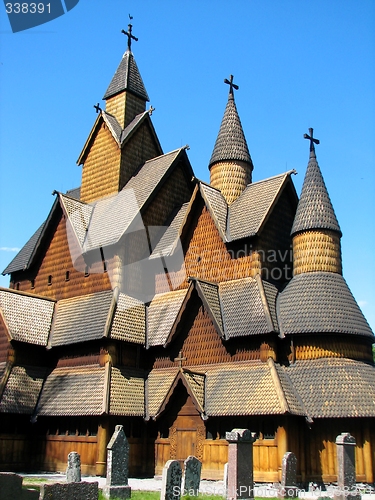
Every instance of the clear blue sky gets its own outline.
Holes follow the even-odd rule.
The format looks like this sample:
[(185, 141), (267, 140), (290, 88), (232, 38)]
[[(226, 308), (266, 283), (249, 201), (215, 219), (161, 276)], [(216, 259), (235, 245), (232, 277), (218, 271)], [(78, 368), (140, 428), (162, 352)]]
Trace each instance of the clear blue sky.
[[(310, 126), (321, 143), (317, 148), (317, 155), (343, 234), (342, 241), (344, 276), (371, 325), (375, 329), (374, 215), (375, 211), (375, 2), (371, 0), (297, 0), (171, 1), (81, 0), (76, 7), (60, 18), (30, 30), (13, 34), (2, 4), (0, 8), (0, 69), (1, 73), (0, 104), (1, 119), (0, 140), (1, 181), (0, 186), (0, 266), (2, 270), (46, 217), (53, 202), (52, 190), (65, 191), (80, 184), (81, 169), (75, 163), (96, 117), (93, 105), (101, 100), (126, 48), (126, 39), (119, 31), (127, 28), (129, 12), (133, 17), (133, 32), (139, 39), (132, 48), (152, 104), (156, 109), (152, 118), (164, 152), (190, 144), (189, 157), (197, 177), (209, 181), (208, 164), (226, 103), (228, 89), (222, 81), (232, 73), (240, 89), (236, 94), (237, 105), (255, 168), (254, 181), (292, 169), (299, 171), (293, 179), (299, 194), (307, 165), (309, 144), (302, 137)], [(8, 286), (8, 277), (0, 277), (0, 285)]]

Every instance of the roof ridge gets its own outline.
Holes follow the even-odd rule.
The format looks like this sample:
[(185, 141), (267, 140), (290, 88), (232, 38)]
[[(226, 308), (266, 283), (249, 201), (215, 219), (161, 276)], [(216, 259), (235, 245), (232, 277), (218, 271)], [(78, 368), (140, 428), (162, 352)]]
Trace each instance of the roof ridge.
[(293, 174), (297, 174), (297, 171), (294, 169), (292, 169), (285, 172), (263, 179), (248, 184), (246, 187), (253, 186), (279, 177)]
[(17, 295), (26, 296), (31, 298), (42, 299), (50, 301), (55, 303), (58, 301), (57, 300), (50, 297), (43, 296), (28, 292), (9, 288), (1, 287), (0, 285), (0, 292), (9, 292), (13, 293)]

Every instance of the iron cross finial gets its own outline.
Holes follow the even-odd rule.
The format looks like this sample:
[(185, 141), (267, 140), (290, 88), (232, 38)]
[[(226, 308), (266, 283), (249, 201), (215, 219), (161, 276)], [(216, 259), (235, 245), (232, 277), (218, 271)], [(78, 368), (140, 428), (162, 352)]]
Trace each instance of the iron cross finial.
[(122, 33), (128, 37), (128, 50), (131, 51), (131, 41), (132, 39), (136, 41), (138, 41), (138, 38), (133, 35), (132, 32), (132, 24), (129, 24), (128, 27), (128, 31), (122, 30), (121, 29), (121, 33)]
[(96, 110), (96, 112), (97, 114), (101, 112), (102, 111), (100, 106), (98, 102), (97, 104), (93, 106)]
[(175, 362), (178, 361), (179, 363), (179, 367), (182, 371), (182, 362), (186, 360), (188, 358), (183, 357), (182, 352), (183, 351), (180, 351), (178, 357), (177, 356), (174, 360)]
[(151, 116), (153, 112), (154, 110), (155, 112), (155, 109), (151, 104), (150, 107), (148, 110), (149, 115)]
[(229, 94), (232, 95), (233, 95), (233, 89), (238, 90), (239, 88), (239, 86), (233, 83), (233, 75), (230, 75), (230, 80), (226, 79), (224, 79), (224, 83), (228, 84), (230, 87)]
[(310, 140), (310, 152), (315, 154), (315, 148), (314, 143), (316, 144), (320, 144), (320, 141), (317, 139), (313, 137), (313, 128), (309, 128), (309, 134), (304, 134), (304, 138)]

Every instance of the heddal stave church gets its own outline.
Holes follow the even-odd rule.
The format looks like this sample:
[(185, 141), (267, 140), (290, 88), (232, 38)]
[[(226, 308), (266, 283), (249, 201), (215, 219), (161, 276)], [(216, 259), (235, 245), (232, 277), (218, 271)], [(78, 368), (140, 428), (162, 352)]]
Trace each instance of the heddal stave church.
[(0, 469), (65, 471), (68, 452), (80, 452), (83, 474), (106, 474), (106, 447), (117, 423), (123, 425), (130, 443), (130, 475), (159, 475), (166, 461), (194, 455), (203, 462), (202, 477), (212, 479), (222, 478), (227, 456), (225, 432), (239, 426), (258, 433), (254, 448), (254, 480), (271, 482), (280, 480), (282, 457), (287, 450), (297, 454), (299, 481), (336, 481), (337, 475), (335, 436), (348, 431), (356, 438), (356, 480), (373, 483), (375, 460), (375, 369), (372, 356), (373, 333), (342, 276), (340, 241), (342, 234), (317, 161), (312, 128), (305, 142), (308, 163), (300, 200), (296, 193), (290, 171), (252, 183), (253, 165), (235, 102), (236, 85), (230, 77), (228, 99), (211, 159), (207, 159), (210, 185), (195, 178), (185, 147), (164, 154), (152, 123), (152, 108), (146, 110), (149, 99), (131, 49), (132, 33), (129, 24), (128, 47), (104, 95), (105, 110), (97, 106), (97, 118), (77, 161), (82, 167), (82, 186), (65, 193), (55, 192), (55, 201), (45, 221), (3, 272), (10, 275), (10, 289), (0, 289)]

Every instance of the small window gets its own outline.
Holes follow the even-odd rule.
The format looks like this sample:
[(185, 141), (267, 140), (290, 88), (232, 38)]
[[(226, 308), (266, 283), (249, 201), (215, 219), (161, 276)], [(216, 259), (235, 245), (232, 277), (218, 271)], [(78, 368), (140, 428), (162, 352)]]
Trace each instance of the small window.
[(20, 284), (18, 281), (16, 284), (16, 290), (19, 290), (20, 288)]
[(49, 275), (48, 278), (48, 286), (51, 286), (52, 284), (52, 275)]
[(65, 276), (65, 281), (69, 281), (70, 279), (70, 272), (68, 271), (66, 271)]
[(34, 289), (35, 287), (35, 279), (33, 279), (30, 281), (30, 285), (31, 289)]

